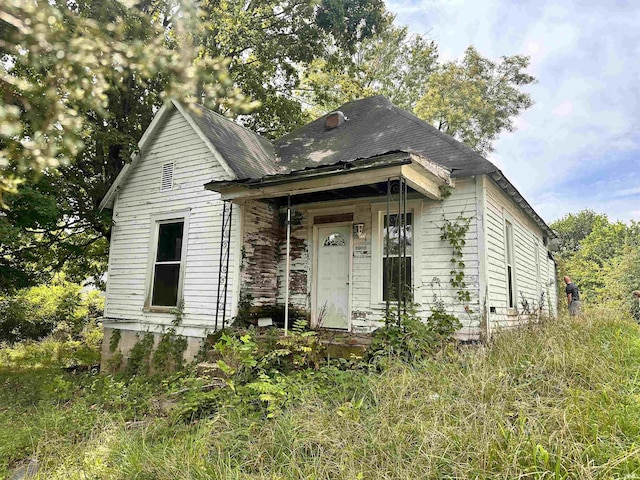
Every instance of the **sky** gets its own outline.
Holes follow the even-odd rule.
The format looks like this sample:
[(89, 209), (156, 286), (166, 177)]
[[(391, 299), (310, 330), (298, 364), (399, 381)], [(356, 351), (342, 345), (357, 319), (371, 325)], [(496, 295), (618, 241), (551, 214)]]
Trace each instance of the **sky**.
[(462, 56), (467, 46), (474, 45), (481, 55), (496, 59), (504, 55), (525, 54), (531, 58), (529, 72), (537, 78), (537, 84), (526, 87), (536, 104), (517, 118), (515, 131), (503, 133), (494, 144), (495, 151), (487, 157), (499, 167), (541, 216), (549, 223), (564, 216), (588, 208), (608, 215), (611, 220), (640, 220), (640, 1), (590, 0), (580, 1), (510, 0), (387, 0), (387, 8), (396, 14), (396, 24), (408, 26), (413, 33), (425, 34), (438, 44), (441, 60), (452, 60)]

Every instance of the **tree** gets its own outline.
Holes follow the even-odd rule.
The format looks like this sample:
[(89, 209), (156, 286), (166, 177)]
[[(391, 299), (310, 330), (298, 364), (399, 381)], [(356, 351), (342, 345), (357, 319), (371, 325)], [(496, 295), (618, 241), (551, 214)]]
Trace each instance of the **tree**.
[(21, 176), (29, 171), (40, 171), (71, 162), (82, 149), (90, 130), (90, 118), (85, 112), (92, 112), (95, 122), (108, 116), (109, 93), (118, 88), (124, 90), (133, 82), (147, 87), (147, 80), (160, 76), (165, 82), (163, 94), (187, 99), (197, 81), (200, 85), (203, 97), (212, 102), (223, 101), (230, 106), (242, 108), (245, 99), (237, 92), (233, 92), (221, 58), (194, 61), (198, 53), (182, 36), (177, 26), (172, 33), (172, 40), (181, 44), (180, 50), (168, 48), (166, 32), (153, 27), (142, 10), (126, 7), (116, 1), (88, 2), (5, 0), (0, 8), (0, 168), (0, 202), (5, 192), (14, 190)]
[(493, 151), (492, 143), (502, 131), (513, 131), (515, 127), (514, 118), (521, 112), (531, 107), (533, 103), (529, 94), (522, 91), (521, 88), (534, 82), (534, 77), (525, 72), (530, 62), (528, 57), (519, 55), (502, 58), (498, 63), (481, 56), (473, 47), (468, 47), (462, 60), (444, 63), (429, 77), (425, 93), (418, 101), (414, 111), (420, 117), (432, 123), (440, 130), (459, 139), (482, 155)]
[[(173, 19), (171, 29), (167, 29), (167, 3), (149, 2), (132, 9), (116, 1), (48, 1), (40, 4), (26, 0), (10, 0), (0, 6), (0, 179), (0, 290), (14, 289), (44, 281), (64, 267), (72, 279), (80, 280), (105, 270), (111, 219), (97, 211), (99, 201), (136, 148), (136, 144), (157, 109), (169, 95), (188, 103), (195, 100), (193, 93), (197, 85), (200, 93), (199, 100), (213, 107), (223, 104), (226, 111), (246, 113), (255, 105), (236, 89), (226, 70), (227, 59), (198, 58), (198, 51), (182, 24)], [(189, 11), (182, 11), (182, 22), (190, 21)]]
[(560, 252), (557, 256), (561, 275), (568, 275), (580, 288), (582, 298), (591, 303), (608, 303), (618, 308), (637, 315), (637, 301), (632, 301), (631, 292), (640, 288), (640, 222), (631, 221), (627, 224), (620, 222), (610, 222), (606, 215), (598, 214), (591, 210), (584, 210), (576, 214), (569, 214), (550, 225), (561, 239)]
[(262, 104), (249, 116), (239, 118), (244, 125), (269, 138), (276, 138), (301, 125), (309, 119), (293, 92), (299, 86), (300, 74), (317, 60), (343, 61), (352, 54), (362, 42), (382, 32), (389, 21), (382, 0), (257, 0), (249, 2), (242, 0), (204, 0), (200, 5), (202, 17), (207, 26), (202, 37), (196, 40), (210, 57), (226, 57), (230, 59), (229, 71), (236, 85), (246, 94)]
[(396, 105), (407, 110), (412, 110), (418, 100), (424, 93), (429, 76), (437, 66), (437, 47), (435, 43), (420, 35), (410, 35), (407, 27), (398, 27), (391, 25), (379, 35), (363, 40), (352, 55), (345, 59), (318, 59), (305, 71), (301, 87), (298, 92), (304, 103), (310, 104), (318, 115), (333, 109), (346, 102), (376, 94), (385, 95)]
[(576, 214), (567, 214), (561, 219), (553, 223), (552, 227), (558, 238), (559, 242), (559, 254), (574, 253), (580, 248), (580, 242), (586, 238), (592, 231), (596, 225), (604, 225), (608, 223), (607, 215), (602, 214), (598, 214), (594, 211), (589, 209), (585, 209)]

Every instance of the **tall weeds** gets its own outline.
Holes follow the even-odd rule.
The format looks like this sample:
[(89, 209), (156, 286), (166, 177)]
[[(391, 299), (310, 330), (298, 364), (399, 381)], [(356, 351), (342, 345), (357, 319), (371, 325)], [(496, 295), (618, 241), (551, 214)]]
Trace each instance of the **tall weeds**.
[(147, 414), (135, 429), (113, 414), (92, 415), (97, 424), (76, 442), (62, 441), (55, 457), (44, 457), (44, 478), (270, 479), (563, 478), (640, 478), (640, 327), (608, 310), (589, 312), (584, 319), (555, 321), (501, 334), (488, 345), (444, 349), (434, 358), (411, 365), (397, 362), (381, 373), (323, 368), (317, 371), (296, 372), (287, 378), (291, 403), (272, 420), (244, 407), (223, 408), (192, 423), (176, 422), (169, 417)]

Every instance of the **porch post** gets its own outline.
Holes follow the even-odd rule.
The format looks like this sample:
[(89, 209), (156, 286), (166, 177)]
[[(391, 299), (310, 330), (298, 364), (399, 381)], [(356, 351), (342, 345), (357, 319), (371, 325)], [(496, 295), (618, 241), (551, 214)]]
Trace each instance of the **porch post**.
[(290, 266), (290, 242), (291, 220), (291, 202), (290, 195), (288, 195), (286, 230), (286, 257), (285, 280), (285, 302), (284, 325), (284, 336), (288, 336), (289, 316), (289, 288)]
[(384, 285), (383, 292), (386, 291), (386, 311), (385, 320), (389, 321), (390, 307), (390, 299), (391, 271), (389, 263), (390, 251), (390, 203), (391, 187), (392, 183), (391, 178), (387, 178), (387, 194), (386, 215), (383, 227), (383, 232), (385, 232), (386, 251), (385, 252), (385, 263), (388, 271), (383, 272), (383, 279)]

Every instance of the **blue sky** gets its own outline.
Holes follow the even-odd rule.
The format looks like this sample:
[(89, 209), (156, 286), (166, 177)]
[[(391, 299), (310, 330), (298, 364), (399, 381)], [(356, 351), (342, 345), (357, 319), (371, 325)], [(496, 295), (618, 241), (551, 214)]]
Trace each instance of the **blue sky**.
[(503, 133), (495, 144), (495, 152), (488, 157), (501, 169), (541, 215), (549, 222), (587, 207), (608, 215), (613, 220), (640, 219), (640, 0), (619, 1), (475, 0), (387, 0), (387, 7), (396, 14), (396, 23), (409, 26), (411, 32), (425, 34), (437, 42), (443, 60), (459, 58), (468, 45), (474, 45), (481, 54), (495, 59), (503, 55), (524, 54), (531, 57), (530, 71), (539, 82), (527, 88), (536, 104), (517, 118), (517, 131)]

